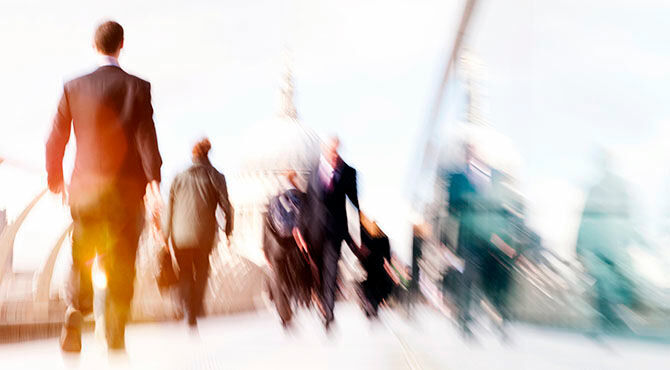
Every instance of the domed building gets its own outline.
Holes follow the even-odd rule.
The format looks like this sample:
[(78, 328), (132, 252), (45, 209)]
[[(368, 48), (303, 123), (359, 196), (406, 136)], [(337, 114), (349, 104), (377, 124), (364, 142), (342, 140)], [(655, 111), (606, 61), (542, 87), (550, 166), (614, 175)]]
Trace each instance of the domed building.
[(318, 159), (319, 151), (319, 140), (317, 135), (299, 121), (294, 101), (293, 75), (287, 67), (280, 93), (280, 107), (275, 117), (261, 122), (249, 130), (248, 136), (240, 139), (250, 144), (245, 147), (245, 154), (235, 172), (226, 175), (231, 201), (235, 209), (235, 228), (232, 247), (240, 254), (260, 265), (266, 264), (261, 248), (263, 217), (269, 198), (290, 187), (286, 175), (291, 169), (297, 173), (299, 183), (306, 184), (308, 173)]

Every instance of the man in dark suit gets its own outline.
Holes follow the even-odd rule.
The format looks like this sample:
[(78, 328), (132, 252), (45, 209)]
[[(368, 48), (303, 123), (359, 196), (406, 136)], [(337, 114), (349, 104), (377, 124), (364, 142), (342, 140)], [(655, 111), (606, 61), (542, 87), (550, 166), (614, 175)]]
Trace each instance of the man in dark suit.
[(66, 83), (46, 146), (46, 162), (49, 189), (55, 193), (65, 193), (62, 165), (63, 154), (73, 125), (77, 146), (74, 169), (68, 190), (70, 207), (74, 225), (72, 244), (72, 266), (70, 283), (68, 287), (68, 309), (60, 341), (63, 351), (79, 352), (81, 348), (81, 327), (83, 315), (90, 313), (93, 307), (92, 266), (96, 256), (106, 275), (105, 333), (109, 349), (123, 349), (125, 345), (124, 332), (133, 293), (136, 253), (139, 236), (143, 228), (145, 210), (143, 198), (147, 188), (155, 196), (158, 190), (162, 160), (159, 154), (153, 118), (149, 83), (126, 72), (119, 67), (118, 57), (123, 46), (123, 29), (117, 22), (109, 21), (100, 25), (95, 32), (94, 43), (103, 60), (102, 66), (93, 72)]
[(355, 207), (359, 208), (357, 192), (356, 170), (346, 164), (338, 154), (339, 139), (333, 136), (324, 143), (321, 157), (309, 180), (307, 192), (307, 201), (306, 214), (303, 218), (302, 232), (306, 235), (311, 251), (310, 251), (320, 270), (320, 301), (327, 330), (334, 319), (333, 311), (337, 284), (338, 263), (340, 256), (342, 242), (346, 241), (353, 251), (358, 255), (358, 250), (349, 234), (346, 207), (346, 197), (348, 197)]

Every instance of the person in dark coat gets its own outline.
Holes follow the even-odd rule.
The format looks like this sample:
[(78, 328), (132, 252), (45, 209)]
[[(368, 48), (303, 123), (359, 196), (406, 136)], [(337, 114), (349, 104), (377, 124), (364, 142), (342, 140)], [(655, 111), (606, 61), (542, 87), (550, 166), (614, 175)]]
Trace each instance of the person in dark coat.
[(197, 316), (201, 314), (204, 295), (210, 267), (209, 256), (215, 244), (219, 227), (216, 217), (217, 206), (222, 208), (226, 218), (225, 235), (230, 239), (234, 224), (234, 210), (229, 200), (225, 177), (209, 162), (208, 155), (211, 145), (208, 139), (203, 139), (194, 146), (193, 151), (192, 166), (177, 176), (171, 185), (168, 208), (166, 237), (173, 248), (179, 269), (178, 286), (182, 304), (189, 327), (195, 328), (197, 324)]
[(408, 318), (412, 318), (413, 311), (415, 303), (419, 300), (421, 294), (420, 287), (421, 272), (420, 267), (420, 262), (423, 252), (423, 246), (426, 238), (428, 227), (422, 222), (417, 222), (412, 227), (412, 247), (411, 262), (409, 274), (410, 278), (408, 283), (407, 292), (405, 296), (405, 304)]
[(77, 147), (74, 168), (68, 190), (70, 207), (74, 225), (72, 237), (72, 268), (68, 285), (67, 303), (68, 308), (60, 341), (63, 351), (79, 352), (81, 348), (81, 327), (83, 316), (92, 312), (93, 296), (91, 269), (97, 253), (107, 278), (107, 294), (104, 313), (106, 339), (110, 349), (123, 349), (125, 345), (125, 327), (133, 294), (136, 253), (140, 234), (143, 228), (145, 210), (143, 198), (147, 189), (156, 197), (161, 178), (160, 171), (162, 161), (159, 152), (154, 124), (150, 83), (127, 73), (119, 65), (118, 60), (124, 41), (123, 28), (116, 22), (110, 21), (100, 24), (95, 33), (94, 44), (101, 57), (101, 68), (66, 83), (46, 146), (46, 163), (49, 189), (55, 193), (66, 194), (62, 165), (63, 155), (73, 127)]
[[(296, 187), (289, 189), (269, 200), (267, 211), (264, 215), (263, 234), (263, 251), (270, 268), (267, 283), (268, 292), (277, 309), (284, 327), (288, 327), (292, 320), (294, 304), (309, 306), (312, 300), (312, 291), (315, 279), (314, 272), (308, 256), (301, 251), (294, 237), (293, 230), (298, 224), (304, 200), (305, 194)], [(290, 172), (289, 177), (295, 176), (295, 172)]]
[(321, 157), (308, 182), (306, 204), (304, 209), (305, 215), (301, 219), (300, 233), (305, 237), (311, 256), (317, 264), (320, 272), (320, 284), (319, 301), (327, 330), (334, 319), (333, 311), (337, 286), (338, 264), (341, 253), (341, 244), (345, 240), (354, 253), (358, 255), (358, 248), (354, 243), (349, 233), (346, 209), (346, 197), (358, 209), (359, 205), (358, 200), (356, 176), (356, 170), (345, 163), (338, 154), (339, 138), (331, 137), (324, 143)]
[(365, 215), (361, 214), (361, 254), (360, 258), (361, 264), (367, 275), (365, 280), (361, 283), (360, 287), (363, 298), (363, 307), (367, 317), (377, 317), (379, 305), (385, 301), (393, 289), (394, 285), (393, 273), (391, 265), (391, 253), (389, 240), (376, 223), (368, 219)]

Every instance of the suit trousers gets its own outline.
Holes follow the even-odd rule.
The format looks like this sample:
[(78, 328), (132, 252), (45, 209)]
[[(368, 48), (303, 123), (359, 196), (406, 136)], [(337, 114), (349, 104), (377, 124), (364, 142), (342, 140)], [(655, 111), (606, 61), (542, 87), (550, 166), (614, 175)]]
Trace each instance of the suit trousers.
[(462, 329), (467, 330), (472, 318), (471, 309), (471, 305), (473, 301), (477, 302), (476, 295), (482, 286), (483, 276), (483, 261), (485, 241), (481, 240), (472, 228), (462, 225), (459, 229), (458, 254), (464, 261), (464, 269), (460, 277), (457, 304), (459, 312), (458, 319), (460, 325)]
[(334, 310), (335, 298), (337, 290), (338, 263), (340, 258), (341, 252), (342, 237), (338, 237), (333, 235), (329, 235), (324, 238), (321, 253), (321, 299), (325, 313), (324, 319), (328, 322), (334, 320)]
[(144, 204), (140, 197), (124, 196), (122, 192), (112, 190), (104, 192), (93, 201), (86, 204), (71, 202), (71, 212), (73, 220), (72, 251), (72, 266), (67, 287), (66, 301), (69, 307), (78, 310), (85, 315), (93, 311), (93, 294), (92, 267), (97, 255), (99, 265), (104, 272), (105, 279), (100, 278), (100, 284), (105, 284), (106, 294), (104, 311), (105, 325), (105, 334), (110, 347), (124, 345), (125, 325), (128, 319), (131, 301), (134, 293), (135, 264), (139, 238), (144, 224)]
[(175, 249), (175, 254), (179, 268), (178, 290), (182, 306), (189, 325), (194, 326), (197, 321), (197, 317), (202, 314), (203, 302), (206, 287), (210, 268), (209, 256), (211, 249), (211, 245), (206, 248), (193, 248)]

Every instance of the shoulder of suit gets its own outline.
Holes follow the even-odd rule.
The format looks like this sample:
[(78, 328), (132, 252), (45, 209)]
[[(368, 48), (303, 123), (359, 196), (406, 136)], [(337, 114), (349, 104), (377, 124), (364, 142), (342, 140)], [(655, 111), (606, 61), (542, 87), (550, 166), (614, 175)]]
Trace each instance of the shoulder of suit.
[(134, 75), (130, 74), (127, 74), (136, 80), (140, 86), (150, 89), (150, 85), (151, 86), (150, 82)]
[(219, 173), (218, 172), (213, 166), (209, 166), (201, 164), (192, 164), (191, 166), (182, 173), (182, 175), (187, 176), (187, 174), (196, 174), (205, 175), (212, 171), (215, 173)]
[(206, 166), (211, 173), (215, 176), (219, 178), (219, 181), (222, 180), (225, 182), (225, 175), (215, 167), (212, 165), (210, 166)]
[(349, 165), (345, 162), (342, 160), (341, 159), (342, 167), (345, 171), (348, 171), (353, 174), (356, 174), (356, 169)]
[(95, 71), (72, 79), (71, 79), (64, 84), (64, 89), (67, 91), (72, 90), (72, 89), (83, 81), (86, 81), (90, 79)]
[(223, 173), (213, 166), (212, 165), (212, 169), (216, 175), (217, 174), (220, 177), (224, 179), (225, 179), (225, 175)]
[(128, 73), (124, 71), (124, 72), (128, 77), (134, 81), (141, 90), (145, 90), (150, 92), (151, 88), (151, 84), (148, 81), (134, 75)]
[[(87, 81), (95, 78), (100, 73), (105, 73), (99, 68), (84, 75), (75, 78), (68, 81), (64, 84), (65, 89), (69, 90), (84, 81)], [(151, 83), (143, 79), (134, 75), (128, 73), (122, 69), (118, 69), (125, 78), (129, 79), (135, 82), (139, 86), (149, 91), (151, 87)]]

